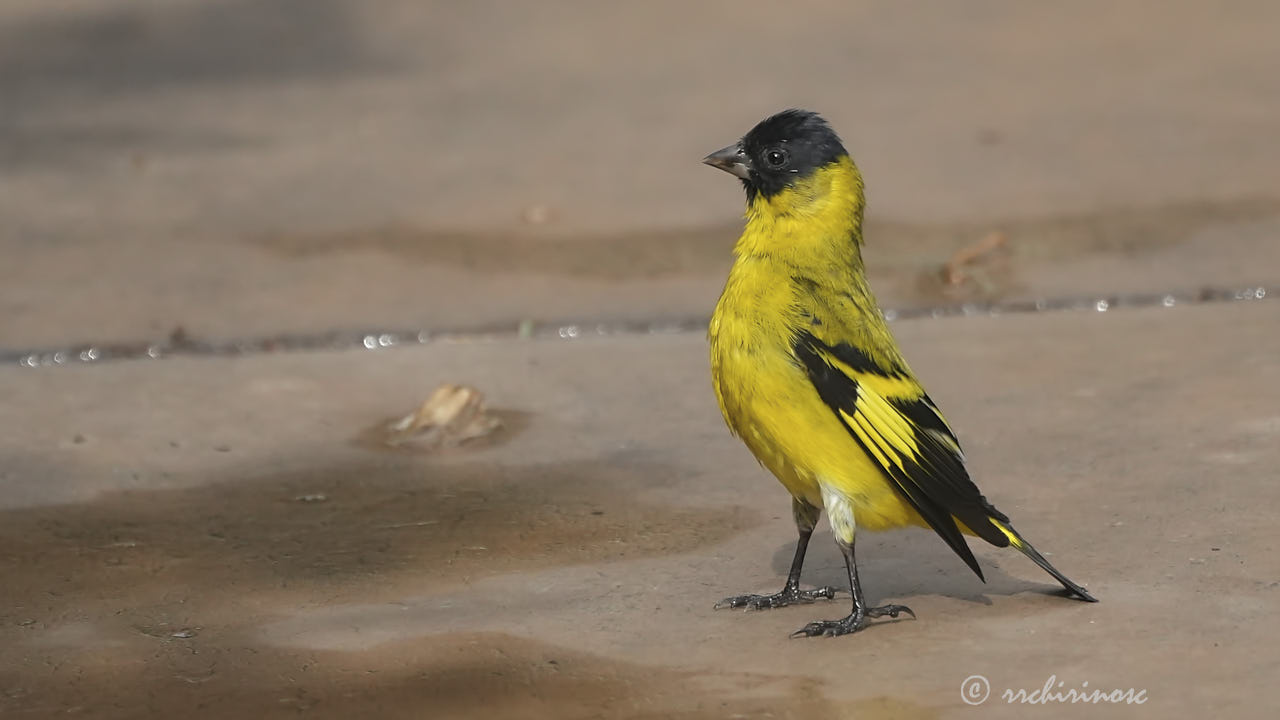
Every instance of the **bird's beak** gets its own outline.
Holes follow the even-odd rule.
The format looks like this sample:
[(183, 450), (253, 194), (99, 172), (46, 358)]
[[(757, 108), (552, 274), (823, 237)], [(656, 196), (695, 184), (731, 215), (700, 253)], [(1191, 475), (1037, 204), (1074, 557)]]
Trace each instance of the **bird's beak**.
[(744, 180), (750, 180), (750, 160), (737, 143), (712, 153), (703, 159), (703, 163), (723, 170)]

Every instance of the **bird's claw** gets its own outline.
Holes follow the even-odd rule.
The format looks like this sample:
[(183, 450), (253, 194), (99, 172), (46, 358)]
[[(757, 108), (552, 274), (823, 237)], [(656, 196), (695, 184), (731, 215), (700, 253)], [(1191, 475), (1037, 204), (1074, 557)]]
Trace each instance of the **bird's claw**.
[(791, 638), (809, 637), (832, 637), (854, 633), (866, 627), (870, 619), (886, 616), (895, 618), (904, 613), (913, 618), (917, 617), (911, 609), (902, 605), (886, 605), (884, 606), (864, 609), (858, 608), (850, 615), (840, 620), (827, 620), (811, 622), (790, 635)]
[(909, 607), (901, 605), (886, 605), (881, 607), (869, 608), (866, 612), (867, 617), (872, 618), (887, 616), (892, 618), (896, 618), (902, 613), (909, 615), (914, 619), (916, 618), (915, 614)]
[(731, 597), (723, 599), (714, 606), (717, 610), (722, 609), (745, 608), (749, 610), (756, 610), (775, 609), (794, 604), (810, 604), (819, 599), (832, 600), (840, 590), (830, 586), (807, 590), (786, 590), (770, 595), (759, 595), (751, 594)]
[(842, 620), (832, 621), (812, 621), (789, 636), (793, 639), (803, 637), (819, 637), (824, 636), (833, 637), (855, 632), (865, 625), (865, 618), (855, 620), (852, 615)]

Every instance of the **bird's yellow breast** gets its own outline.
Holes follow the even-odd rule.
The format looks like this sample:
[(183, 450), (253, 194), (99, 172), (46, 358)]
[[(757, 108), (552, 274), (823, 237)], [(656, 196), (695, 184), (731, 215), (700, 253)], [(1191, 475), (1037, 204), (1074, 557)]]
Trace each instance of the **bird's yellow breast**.
[(819, 479), (853, 501), (858, 525), (869, 530), (922, 524), (920, 518), (893, 490), (874, 461), (865, 454), (828, 406), (824, 404), (791, 350), (793, 329), (809, 322), (804, 310), (803, 290), (766, 265), (745, 257), (736, 263), (710, 324), (711, 365), (716, 395), (727, 425), (748, 447), (753, 454), (793, 495), (817, 507), (823, 507)]
[(792, 494), (821, 507), (821, 498), (813, 476), (790, 460), (795, 456), (788, 435), (779, 425), (797, 404), (807, 404), (803, 386), (805, 378), (787, 350), (790, 332), (788, 319), (764, 309), (793, 307), (789, 284), (773, 282), (766, 268), (756, 266), (748, 259), (735, 265), (712, 319), (709, 330), (713, 381), (720, 408), (730, 429), (744, 441), (759, 461), (779, 478)]

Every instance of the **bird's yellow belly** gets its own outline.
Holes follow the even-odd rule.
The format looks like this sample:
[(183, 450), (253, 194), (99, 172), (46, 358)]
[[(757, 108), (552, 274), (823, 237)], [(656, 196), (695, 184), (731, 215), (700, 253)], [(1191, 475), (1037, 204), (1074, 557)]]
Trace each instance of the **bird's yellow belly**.
[(806, 375), (784, 351), (761, 348), (751, 349), (717, 347), (713, 340), (713, 363), (716, 367), (717, 392), (726, 421), (756, 457), (793, 495), (817, 507), (823, 507), (822, 485), (846, 498), (854, 508), (854, 519), (859, 527), (872, 530), (925, 524), (922, 518), (897, 493), (874, 460), (870, 458), (818, 395)]

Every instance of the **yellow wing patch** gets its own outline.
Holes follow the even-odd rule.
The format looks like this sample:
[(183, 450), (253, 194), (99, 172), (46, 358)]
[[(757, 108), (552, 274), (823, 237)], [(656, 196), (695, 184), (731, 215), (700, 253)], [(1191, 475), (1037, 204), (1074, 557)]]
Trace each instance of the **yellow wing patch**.
[(829, 352), (819, 351), (819, 356), (830, 366), (855, 383), (857, 395), (852, 415), (843, 408), (838, 409), (839, 415), (882, 467), (889, 471), (893, 465), (905, 472), (908, 460), (918, 462), (921, 458), (912, 423), (896, 408), (887, 401), (886, 396), (915, 399), (921, 396), (920, 386), (908, 377), (880, 376), (858, 371)]
[(843, 409), (838, 410), (840, 416), (870, 451), (879, 464), (889, 471), (894, 465), (901, 471), (906, 471), (908, 462), (920, 463), (921, 457), (911, 424), (900, 412), (879, 395), (860, 387), (853, 416)]

